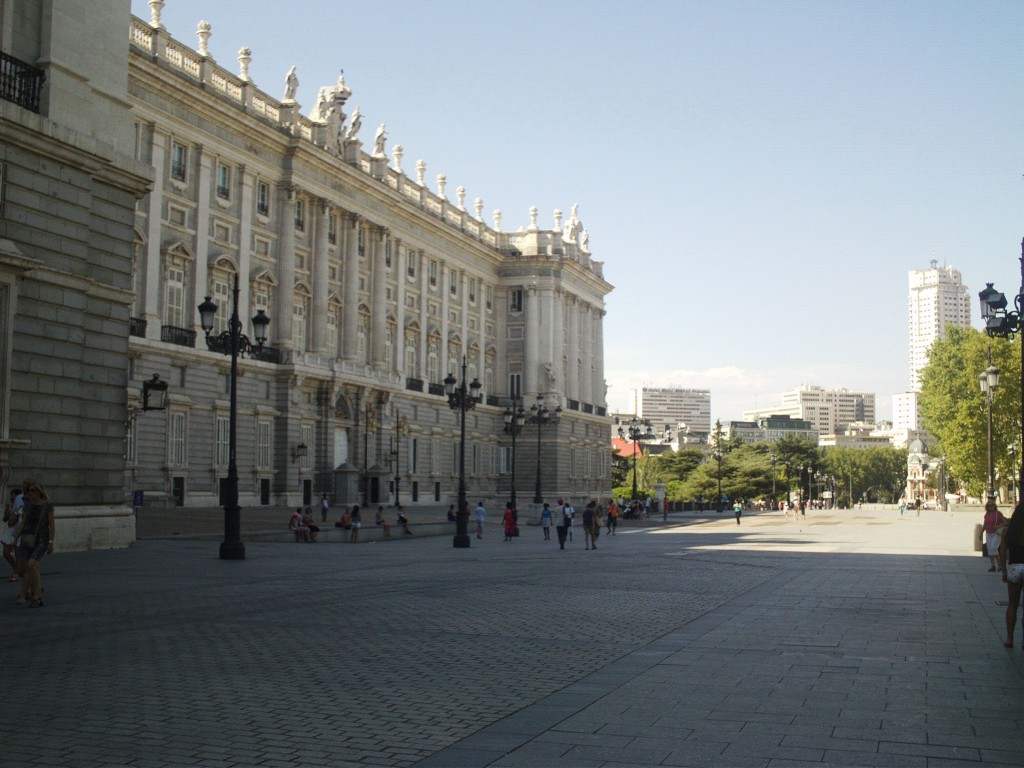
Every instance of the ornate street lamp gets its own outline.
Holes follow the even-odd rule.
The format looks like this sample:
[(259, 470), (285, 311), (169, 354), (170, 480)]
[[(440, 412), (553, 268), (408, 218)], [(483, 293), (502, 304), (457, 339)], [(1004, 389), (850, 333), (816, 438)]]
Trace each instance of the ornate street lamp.
[(777, 457), (773, 452), (769, 456), (772, 468), (772, 497), (773, 507), (776, 500), (775, 498), (776, 492), (776, 467)]
[(642, 453), (642, 441), (655, 439), (650, 420), (640, 420), (634, 415), (628, 423), (628, 429), (619, 428), (618, 433), (621, 439), (629, 439), (632, 444), (633, 473), (632, 486), (632, 501), (637, 501), (639, 496), (638, 491), (637, 460), (637, 447), (639, 443)]
[(158, 410), (165, 410), (168, 390), (168, 383), (161, 380), (159, 374), (154, 373), (151, 379), (143, 382), (143, 411)]
[(225, 517), (225, 534), (220, 549), (220, 559), (245, 559), (245, 552), (240, 533), (240, 507), (238, 501), (238, 476), (236, 458), (237, 428), (237, 381), (239, 356), (253, 356), (263, 349), (267, 336), (267, 328), (271, 320), (261, 308), (252, 319), (255, 345), (241, 332), (242, 326), (239, 317), (239, 278), (237, 272), (234, 277), (232, 314), (227, 331), (211, 336), (218, 307), (208, 295), (198, 309), (208, 349), (231, 357), (230, 376), (229, 449), (228, 475), (226, 480), (224, 509)]
[(981, 390), (985, 398), (987, 406), (987, 423), (988, 433), (987, 437), (988, 461), (988, 479), (987, 494), (988, 500), (994, 500), (995, 496), (994, 485), (993, 425), (993, 402), (994, 394), (999, 382), (1000, 370), (991, 364), (991, 346), (988, 351), (988, 367), (980, 374), (979, 381)]
[(376, 419), (376, 410), (372, 404), (368, 403), (364, 406), (363, 413), (363, 436), (362, 505), (363, 509), (367, 509), (370, 502), (369, 492), (370, 480), (369, 472), (370, 466), (368, 459), (369, 451), (369, 443), (368, 441), (370, 430), (376, 431), (378, 427), (378, 423)]
[(511, 403), (505, 410), (503, 414), (504, 420), (504, 426), (503, 430), (505, 434), (511, 435), (512, 441), (511, 474), (511, 487), (510, 498), (513, 508), (517, 509), (516, 482), (516, 437), (524, 426), (526, 418), (522, 398), (514, 394), (510, 399)]
[(481, 384), (476, 378), (467, 386), (466, 380), (467, 360), (464, 355), (461, 368), (462, 376), (461, 381), (457, 382), (453, 373), (449, 373), (443, 381), (450, 408), (459, 411), (460, 415), (459, 478), (456, 520), (456, 533), (453, 539), (453, 548), (470, 548), (470, 539), (468, 533), (468, 508), (465, 475), (465, 456), (466, 412), (473, 409), (481, 400)]
[[(1022, 330), (1022, 306), (1024, 306), (1024, 241), (1022, 241), (1020, 261), (1021, 273), (1021, 290), (1014, 299), (1015, 311), (1007, 312), (1007, 301), (1006, 296), (993, 288), (993, 283), (987, 283), (986, 288), (979, 293), (982, 317), (985, 323), (986, 333), (991, 337), (1012, 338)], [(1022, 372), (1020, 410), (1021, 438), (1020, 445), (1024, 447), (1024, 344), (1021, 344), (1022, 364)], [(1022, 462), (1020, 479), (1018, 485), (1024, 487), (1024, 462)]]
[(722, 467), (723, 453), (720, 446), (716, 445), (713, 455), (717, 462), (717, 496), (716, 509), (719, 514), (723, 511), (722, 502)]
[(548, 409), (544, 402), (544, 395), (538, 392), (537, 403), (531, 407), (531, 414), (528, 422), (537, 426), (537, 451), (536, 470), (535, 491), (533, 500), (534, 504), (542, 504), (544, 500), (542, 492), (541, 471), (541, 438), (542, 426), (548, 424), (557, 425), (562, 415), (562, 409), (559, 404), (553, 412)]

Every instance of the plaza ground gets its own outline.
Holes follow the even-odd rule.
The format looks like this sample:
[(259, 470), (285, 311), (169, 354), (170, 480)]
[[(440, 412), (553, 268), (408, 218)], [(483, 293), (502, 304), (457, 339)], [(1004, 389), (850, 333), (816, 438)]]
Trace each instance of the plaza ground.
[(929, 512), (906, 518), (891, 510), (817, 512), (793, 522), (776, 513), (746, 514), (738, 527), (731, 516), (673, 516), (668, 523), (624, 523), (616, 537), (601, 536), (597, 551), (584, 551), (581, 530), (563, 552), (532, 526), (510, 543), (503, 542), (496, 519), (469, 550), (454, 550), (449, 536), (415, 536), (353, 546), (248, 540), (245, 561), (220, 561), (215, 533), (144, 538), (131, 550), (56, 554), (42, 561), (47, 605), (34, 609), (15, 606), (16, 584), (0, 604), (0, 633), (7, 655), (9, 716), (0, 727), (5, 766), (547, 766), (943, 766), (1024, 764), (1019, 734), (1024, 650), (1002, 648), (1005, 587), (973, 548), (974, 512)]

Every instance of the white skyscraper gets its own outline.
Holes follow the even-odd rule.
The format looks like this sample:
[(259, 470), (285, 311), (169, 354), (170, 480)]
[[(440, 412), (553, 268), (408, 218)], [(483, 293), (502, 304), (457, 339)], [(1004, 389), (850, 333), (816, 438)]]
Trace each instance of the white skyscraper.
[(640, 413), (643, 418), (651, 421), (656, 430), (667, 429), (676, 429), (680, 423), (685, 423), (691, 431), (707, 433), (711, 430), (710, 407), (710, 390), (704, 389), (669, 388), (656, 388), (644, 387), (641, 392), (641, 404)]
[(966, 327), (970, 325), (970, 300), (967, 287), (962, 284), (960, 271), (948, 266), (939, 268), (933, 258), (930, 269), (909, 272), (908, 326), (909, 338), (909, 355), (910, 391), (920, 391), (920, 373), (927, 364), (929, 349), (935, 340), (944, 338), (947, 325)]

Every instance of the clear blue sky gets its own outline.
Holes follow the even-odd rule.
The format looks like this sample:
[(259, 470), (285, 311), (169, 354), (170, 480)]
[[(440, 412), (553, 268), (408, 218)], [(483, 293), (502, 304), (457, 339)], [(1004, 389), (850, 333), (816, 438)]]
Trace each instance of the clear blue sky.
[[(254, 50), (250, 73), (259, 88), (281, 98), (287, 69), (295, 64), (300, 82), (297, 97), (307, 115), (320, 86), (334, 84), (341, 68), (363, 115), (362, 139), (369, 144), (379, 122), (405, 151), (403, 167), (413, 177), (416, 160), (426, 160), (428, 184), (445, 172), (450, 199), (459, 185), (484, 200), (486, 221), (500, 207), (506, 231), (529, 225), (529, 206), (539, 206), (541, 226), (552, 226), (552, 210), (577, 204), (594, 253), (615, 289), (608, 298), (604, 337), (610, 407), (631, 411), (634, 389), (645, 385), (711, 388), (713, 418), (739, 419), (744, 409), (777, 404), (783, 391), (802, 383), (876, 392), (880, 417), (890, 416), (890, 397), (907, 388), (907, 271), (926, 268), (932, 258), (960, 269), (974, 299), (986, 281), (1012, 296), (1020, 287), (1019, 257), (1024, 205), (1024, 2), (693, 2), (522, 0), (503, 2), (294, 0), (290, 2), (167, 0), (162, 22), (172, 35), (196, 47), (195, 26), (202, 17), (212, 23), (211, 53), (220, 65), (237, 72), (237, 50), (245, 44)], [(133, 13), (149, 20), (147, 2), (132, 0)]]

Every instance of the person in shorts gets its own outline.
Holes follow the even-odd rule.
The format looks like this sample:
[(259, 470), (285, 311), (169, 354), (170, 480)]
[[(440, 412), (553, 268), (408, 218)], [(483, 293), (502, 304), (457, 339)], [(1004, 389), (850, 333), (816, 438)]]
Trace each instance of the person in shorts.
[(998, 555), (999, 570), (1008, 589), (1008, 602), (1005, 616), (1006, 624), (1006, 637), (1003, 647), (1012, 648), (1014, 643), (1014, 634), (1019, 606), (1024, 585), (1024, 510), (1024, 502), (1017, 505), (1001, 540)]
[(1005, 517), (998, 509), (994, 499), (990, 497), (986, 503), (983, 524), (985, 536), (986, 553), (990, 559), (990, 572), (994, 572), (996, 568), (1000, 541), (1000, 532), (1007, 522)]

